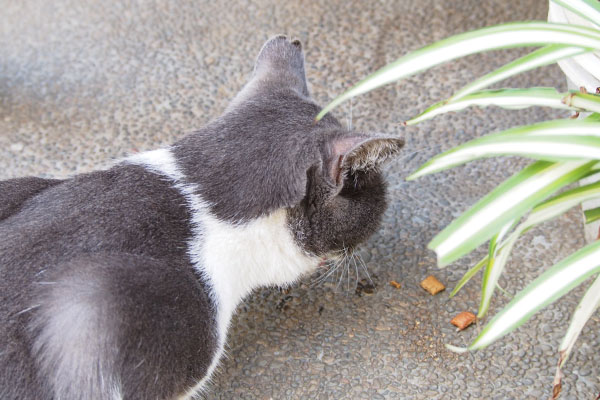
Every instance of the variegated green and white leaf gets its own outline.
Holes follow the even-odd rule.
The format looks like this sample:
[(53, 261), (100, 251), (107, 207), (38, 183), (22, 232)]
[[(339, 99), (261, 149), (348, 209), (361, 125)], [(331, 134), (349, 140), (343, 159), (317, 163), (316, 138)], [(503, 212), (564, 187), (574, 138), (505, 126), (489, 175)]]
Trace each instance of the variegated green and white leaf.
[(587, 20), (597, 25), (599, 24), (600, 20), (600, 5), (597, 0), (553, 0), (551, 1), (577, 14)]
[[(532, 227), (556, 217), (562, 214), (571, 208), (586, 201), (600, 198), (600, 182), (596, 182), (591, 184), (571, 189), (536, 206), (525, 220), (501, 243), (497, 247), (496, 253), (506, 254), (502, 260), (496, 259), (494, 266), (500, 270), (499, 276), (515, 243), (519, 236), (526, 232)], [(450, 298), (454, 297), (459, 291), (479, 270), (488, 265), (489, 253), (470, 269), (466, 272), (450, 294)], [(483, 317), (487, 312), (480, 305), (479, 312), (479, 318)], [(600, 220), (600, 207), (597, 212)]]
[(561, 369), (566, 362), (583, 328), (593, 313), (597, 310), (600, 305), (600, 274), (588, 289), (578, 305), (572, 318), (571, 322), (559, 349), (559, 361), (557, 366), (553, 384), (555, 392), (556, 388), (560, 393), (562, 374)]
[(584, 215), (586, 224), (594, 222), (600, 219), (600, 207), (596, 207), (598, 208), (588, 209), (590, 210), (584, 210)]
[(495, 250), (494, 262), (490, 267), (488, 262), (488, 271), (482, 285), (482, 296), (478, 313), (478, 318), (482, 318), (488, 311), (493, 292), (503, 271), (513, 247), (518, 237), (535, 225), (539, 224), (562, 214), (571, 208), (583, 202), (600, 197), (600, 182), (599, 182), (575, 188), (567, 191), (540, 204), (534, 208), (528, 218), (515, 229), (504, 242), (497, 246)]
[(558, 368), (562, 367), (568, 358), (576, 341), (584, 326), (591, 316), (598, 308), (600, 305), (600, 276), (598, 276), (588, 289), (578, 305), (572, 318), (568, 329), (559, 348), (560, 360)]
[(518, 137), (508, 138), (504, 140), (484, 141), (468, 146), (460, 146), (433, 159), (423, 166), (407, 179), (411, 180), (421, 176), (437, 172), (481, 158), (508, 155), (527, 157), (538, 160), (555, 161), (562, 161), (583, 159), (592, 160), (600, 160), (600, 138), (596, 137), (542, 136), (533, 136), (531, 137)]
[[(520, 235), (526, 232), (532, 227), (556, 217), (562, 214), (571, 208), (580, 204), (586, 201), (600, 198), (600, 182), (597, 182), (569, 190), (541, 203), (534, 208), (525, 221), (518, 225), (512, 233), (503, 241), (497, 247), (496, 253), (504, 253), (507, 257), (510, 253), (514, 244)], [(449, 296), (452, 297), (482, 268), (488, 265), (489, 254), (467, 271), (453, 290)], [(495, 259), (495, 268), (503, 269), (504, 265), (501, 263), (506, 261), (506, 259), (502, 260)], [(485, 314), (480, 307), (479, 313), (481, 317)], [(600, 219), (600, 207), (598, 213)]]
[(512, 109), (519, 109), (536, 106), (550, 107), (560, 109), (584, 110), (564, 101), (567, 97), (571, 98), (571, 94), (558, 93), (555, 88), (532, 88), (530, 89), (501, 89), (481, 91), (464, 96), (457, 99), (452, 98), (429, 107), (419, 115), (407, 121), (405, 125), (413, 125), (441, 114), (461, 110), (471, 106), (487, 107), (488, 106), (495, 106)]
[(600, 159), (600, 122), (567, 120), (546, 122), (533, 125), (518, 127), (473, 140), (430, 159), (406, 179), (412, 180), (425, 175), (440, 171), (481, 158), (503, 155), (514, 155), (528, 157), (540, 160), (554, 161), (584, 159)]
[(563, 100), (563, 103), (568, 106), (573, 108), (597, 113), (600, 112), (600, 96), (589, 94), (580, 93), (574, 92), (574, 93), (567, 94)]
[(537, 135), (546, 136), (559, 136), (563, 135), (580, 136), (591, 136), (600, 137), (600, 119), (595, 119), (598, 114), (594, 113), (584, 119), (572, 119), (552, 120), (530, 125), (512, 128), (504, 131), (488, 135), (488, 137), (496, 135), (528, 135), (533, 136)]
[(454, 297), (467, 282), (480, 270), (488, 264), (488, 260), (489, 256), (486, 256), (475, 265), (466, 272), (458, 283), (452, 291), (449, 296), (450, 298)]
[(410, 53), (387, 65), (361, 81), (356, 85), (332, 101), (316, 117), (317, 121), (338, 105), (351, 98), (386, 84), (414, 74), (436, 65), (471, 54), (498, 49), (526, 46), (538, 46), (554, 44), (600, 50), (600, 31), (580, 26), (542, 22), (522, 22), (505, 24), (485, 28), (453, 36)]
[(560, 60), (582, 54), (592, 50), (578, 47), (572, 47), (560, 45), (549, 45), (536, 50), (501, 67), (471, 82), (456, 92), (447, 102), (453, 102), (465, 96), (478, 91), (507, 78), (523, 72), (553, 63)]
[[(564, 141), (564, 137), (573, 136), (583, 136), (600, 138), (600, 120), (597, 113), (593, 113), (584, 120), (577, 120), (569, 119), (549, 121), (539, 123), (531, 125), (515, 127), (480, 138), (473, 140), (435, 157), (428, 161), (410, 176), (406, 179), (411, 180), (426, 174), (431, 173), (457, 165), (448, 161), (443, 159), (448, 154), (452, 155), (451, 161), (455, 160), (453, 153), (458, 150), (471, 145), (493, 143), (497, 140), (511, 140), (511, 138), (520, 136), (527, 137), (532, 137), (536, 136), (549, 138), (562, 136)], [(467, 157), (462, 163), (474, 160), (480, 157)], [(442, 167), (443, 164), (448, 164), (448, 166)]]
[(448, 226), (429, 243), (428, 247), (437, 253), (439, 266), (445, 266), (471, 251), (489, 239), (495, 234), (509, 221), (519, 218), (541, 201), (559, 189), (579, 179), (589, 171), (597, 162), (577, 161), (554, 163), (538, 161), (523, 169), (501, 184)]
[(569, 209), (582, 203), (583, 202), (595, 199), (600, 198), (600, 182), (595, 182), (590, 184), (574, 188), (566, 191), (539, 204), (533, 209), (526, 222), (523, 223), (525, 229), (560, 215)]
[(507, 240), (507, 243), (503, 246), (502, 250), (493, 255), (495, 256), (489, 260), (487, 266), (482, 284), (482, 291), (479, 309), (478, 312), (478, 318), (482, 318), (487, 312), (493, 293), (506, 264), (507, 260), (515, 241), (518, 237), (518, 235), (511, 235), (512, 240)]
[(589, 277), (600, 272), (600, 241), (596, 241), (578, 251), (555, 265), (545, 272), (516, 295), (514, 299), (497, 314), (491, 320), (468, 348), (469, 350), (480, 349), (487, 346), (499, 338), (514, 330), (525, 322), (537, 311), (561, 297)]
[[(504, 254), (511, 252), (509, 251), (499, 252), (500, 248), (499, 244), (516, 222), (516, 220), (511, 220), (504, 226), (500, 230), (490, 241), (488, 256), (488, 260), (484, 274), (482, 284), (482, 292), (478, 318), (480, 318), (486, 313), (481, 310), (487, 310), (491, 298), (507, 258)], [(495, 265), (497, 260), (500, 265)]]
[(593, 113), (591, 114), (585, 118), (585, 121), (594, 122), (600, 122), (600, 114), (598, 113)]

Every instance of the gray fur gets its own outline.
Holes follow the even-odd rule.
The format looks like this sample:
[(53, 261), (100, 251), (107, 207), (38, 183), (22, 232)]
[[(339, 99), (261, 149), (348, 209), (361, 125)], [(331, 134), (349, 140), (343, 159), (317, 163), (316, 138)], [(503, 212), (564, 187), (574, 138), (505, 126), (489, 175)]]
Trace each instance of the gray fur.
[[(203, 378), (216, 351), (215, 308), (204, 280), (192, 266), (187, 247), (192, 234), (191, 212), (184, 196), (165, 177), (124, 161), (108, 170), (82, 175), (63, 181), (28, 178), (0, 182), (0, 384), (0, 399), (90, 399), (99, 398), (164, 399), (181, 395)], [(380, 171), (381, 163), (398, 152), (403, 143), (397, 138), (345, 131), (331, 115), (315, 123), (320, 108), (309, 97), (301, 45), (279, 36), (266, 43), (258, 56), (253, 76), (222, 116), (173, 145), (171, 150), (188, 183), (198, 189), (215, 218), (240, 225), (285, 208), (293, 237), (308, 254), (324, 257), (336, 250), (357, 245), (376, 230), (385, 207), (385, 187)]]
[[(154, 399), (180, 394), (203, 376), (214, 351), (215, 342), (213, 310), (204, 284), (191, 267), (186, 251), (186, 241), (190, 234), (189, 214), (183, 197), (168, 182), (138, 166), (122, 164), (108, 170), (82, 175), (53, 186), (30, 198), (21, 210), (0, 223), (0, 338), (0, 399), (84, 399), (107, 398), (114, 388), (111, 382), (118, 382), (127, 398)], [(140, 384), (147, 384), (137, 395)], [(105, 392), (94, 392), (104, 387)], [(143, 357), (143, 364), (136, 368)]]
[(26, 177), (24, 178), (17, 178), (4, 181), (0, 181), (0, 221), (17, 212), (25, 204), (27, 200), (49, 187), (57, 184), (62, 181), (54, 179), (46, 179), (35, 177)]

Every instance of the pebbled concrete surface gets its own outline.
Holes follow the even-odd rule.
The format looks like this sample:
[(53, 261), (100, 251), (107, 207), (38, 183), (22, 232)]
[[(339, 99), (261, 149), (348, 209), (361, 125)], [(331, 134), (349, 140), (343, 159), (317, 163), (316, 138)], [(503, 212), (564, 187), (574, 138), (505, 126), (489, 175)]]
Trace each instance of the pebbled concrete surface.
[[(476, 334), (478, 326), (459, 333), (448, 322), (456, 312), (478, 308), (478, 279), (451, 301), (445, 293), (432, 297), (419, 287), (419, 281), (433, 272), (451, 289), (484, 249), (446, 269), (437, 270), (434, 255), (425, 248), (428, 241), (462, 211), (526, 162), (518, 159), (487, 160), (408, 183), (402, 178), (435, 153), (488, 132), (554, 117), (557, 112), (541, 109), (510, 111), (488, 109), (444, 116), (410, 129), (401, 128), (401, 121), (450, 94), (471, 79), (524, 53), (521, 49), (471, 56), (375, 91), (337, 109), (336, 116), (351, 120), (357, 129), (402, 133), (408, 141), (406, 154), (388, 167), (391, 204), (381, 229), (360, 251), (376, 288), (356, 291), (357, 279), (354, 264), (349, 265), (348, 274), (333, 276), (320, 285), (312, 283), (318, 276), (308, 277), (285, 293), (273, 288), (259, 291), (245, 301), (233, 322), (229, 340), (229, 358), (224, 361), (207, 398), (214, 399), (451, 399), (537, 399), (549, 397), (559, 343), (582, 289), (547, 308), (514, 334), (475, 354), (456, 355), (446, 350), (443, 343), (466, 345)], [(33, 174), (58, 178), (100, 167), (129, 152), (154, 148), (173, 141), (219, 114), (246, 79), (262, 42), (275, 33), (286, 33), (304, 40), (308, 74), (315, 98), (322, 104), (362, 77), (408, 51), (463, 30), (509, 21), (546, 18), (547, 3), (541, 0), (492, 2), (465, 0), (459, 2), (419, 1), (241, 1), (233, 3), (201, 1), (128, 1), (124, 2), (0, 0), (0, 179)], [(528, 233), (517, 247), (500, 285), (514, 294), (540, 272), (583, 244), (579, 215), (575, 211)], [(593, 399), (600, 391), (600, 321), (596, 315), (585, 329), (565, 372), (563, 399)], [(565, 86), (561, 71), (553, 65), (505, 82), (505, 86)], [(491, 309), (496, 312), (508, 299), (498, 293)], [(393, 279), (402, 283), (401, 290), (387, 285)], [(367, 277), (360, 269), (358, 281)]]

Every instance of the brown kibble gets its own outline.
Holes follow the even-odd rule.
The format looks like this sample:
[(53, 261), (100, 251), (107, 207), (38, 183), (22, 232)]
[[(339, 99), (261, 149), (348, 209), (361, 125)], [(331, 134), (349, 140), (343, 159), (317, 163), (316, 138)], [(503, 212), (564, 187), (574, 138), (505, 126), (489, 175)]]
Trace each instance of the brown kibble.
[(400, 289), (401, 288), (401, 284), (393, 280), (391, 282), (390, 280), (390, 285), (396, 288), (396, 289)]
[(457, 315), (450, 321), (453, 325), (457, 326), (458, 330), (463, 330), (473, 323), (476, 319), (476, 317), (473, 313), (464, 311), (466, 312), (462, 312)]
[(444, 290), (445, 286), (436, 278), (432, 275), (431, 275), (421, 282), (421, 286), (426, 290), (432, 295), (434, 295)]

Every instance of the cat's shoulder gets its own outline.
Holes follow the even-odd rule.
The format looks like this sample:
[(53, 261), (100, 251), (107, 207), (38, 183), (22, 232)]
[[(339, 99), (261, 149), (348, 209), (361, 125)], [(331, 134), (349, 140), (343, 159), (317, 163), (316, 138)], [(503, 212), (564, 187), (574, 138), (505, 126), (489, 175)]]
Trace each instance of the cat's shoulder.
[(21, 177), (0, 181), (0, 221), (19, 211), (25, 202), (45, 190), (64, 181), (57, 179), (50, 179), (35, 177)]

